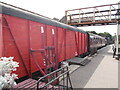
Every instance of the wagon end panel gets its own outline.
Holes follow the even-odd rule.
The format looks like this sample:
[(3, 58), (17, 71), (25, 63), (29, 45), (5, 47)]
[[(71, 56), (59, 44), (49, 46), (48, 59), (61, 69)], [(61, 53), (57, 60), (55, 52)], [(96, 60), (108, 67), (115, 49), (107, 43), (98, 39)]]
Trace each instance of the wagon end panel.
[(87, 32), (86, 37), (86, 51), (88, 55), (89, 53), (89, 34)]
[(83, 32), (82, 37), (82, 49), (83, 47), (82, 52), (83, 53), (85, 53), (85, 34)]
[(2, 14), (0, 14), (0, 57), (2, 57), (3, 49), (3, 33), (2, 20)]
[(88, 44), (87, 40), (88, 42), (87, 34), (85, 34), (84, 38), (85, 36), (85, 49), (84, 50), (86, 54), (88, 50)]

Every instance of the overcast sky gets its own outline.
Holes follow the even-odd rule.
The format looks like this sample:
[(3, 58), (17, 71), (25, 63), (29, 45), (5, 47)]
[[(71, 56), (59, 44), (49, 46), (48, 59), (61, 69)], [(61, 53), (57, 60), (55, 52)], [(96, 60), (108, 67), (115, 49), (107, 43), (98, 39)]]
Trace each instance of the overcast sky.
[[(65, 14), (65, 10), (80, 8), (95, 6), (103, 5), (108, 4), (112, 4), (117, 3), (120, 1), (118, 0), (2, 0), (0, 1), (5, 2), (9, 4), (10, 4), (26, 9), (40, 14), (51, 18), (57, 17), (55, 18), (61, 19)], [(113, 35), (114, 35), (115, 32), (116, 34), (117, 29), (117, 25), (111, 25), (107, 26), (97, 26), (99, 27), (94, 26), (84, 27), (80, 27), (84, 30), (91, 31), (95, 30), (93, 31), (100, 32), (108, 32)]]

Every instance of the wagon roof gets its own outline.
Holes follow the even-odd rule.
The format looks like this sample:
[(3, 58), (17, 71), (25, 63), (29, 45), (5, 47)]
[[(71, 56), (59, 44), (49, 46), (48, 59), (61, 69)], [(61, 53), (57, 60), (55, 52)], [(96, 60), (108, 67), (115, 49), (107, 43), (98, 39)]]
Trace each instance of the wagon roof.
[(7, 4), (7, 5), (3, 3), (0, 3), (0, 13), (13, 16), (22, 18), (34, 21), (46, 24), (58, 27), (60, 27), (71, 30), (80, 32), (85, 33), (86, 33), (86, 32), (82, 30), (72, 26), (62, 23), (59, 22), (51, 19), (49, 18), (38, 14), (24, 9), (10, 5)]

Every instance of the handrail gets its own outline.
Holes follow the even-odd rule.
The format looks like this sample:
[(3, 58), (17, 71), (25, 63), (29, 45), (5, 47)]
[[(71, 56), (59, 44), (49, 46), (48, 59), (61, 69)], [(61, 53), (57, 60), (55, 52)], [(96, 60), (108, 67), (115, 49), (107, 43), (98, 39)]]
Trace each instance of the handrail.
[[(118, 10), (120, 10), (120, 8), (118, 8), (118, 5), (120, 5), (120, 3), (117, 3), (113, 4), (103, 5), (91, 7), (81, 8), (76, 9), (68, 10), (65, 11), (65, 19), (64, 23), (71, 25), (77, 26), (90, 25), (88, 26), (93, 25), (100, 25), (98, 24), (103, 25), (107, 25), (116, 24), (118, 18), (117, 17), (118, 13), (117, 15)], [(100, 22), (98, 21), (102, 21), (102, 23)], [(116, 21), (113, 20), (115, 19)], [(89, 24), (87, 23), (90, 22)], [(80, 12), (81, 11), (83, 12)]]
[[(46, 87), (53, 82), (61, 77), (69, 72), (70, 71), (68, 71), (64, 72), (63, 74), (61, 74), (53, 80), (52, 80), (45, 85), (45, 86), (39, 88), (42, 88)], [(39, 83), (38, 86), (39, 87)]]
[[(68, 75), (66, 77), (67, 80), (66, 80), (66, 84), (67, 84), (66, 88), (67, 87), (67, 90), (68, 90), (68, 79), (70, 83), (70, 85), (72, 90), (72, 84), (69, 76), (69, 69), (68, 69), (68, 66), (65, 66), (58, 69), (40, 78), (37, 83), (37, 90), (39, 90), (39, 89), (44, 89), (45, 88), (46, 89), (46, 88), (49, 88), (49, 85), (52, 85), (53, 82), (55, 81), (58, 80), (58, 82), (61, 82), (59, 80), (63, 76), (63, 78), (64, 78), (65, 75)], [(55, 75), (56, 74), (57, 76), (53, 79), (46, 83), (46, 84), (43, 86), (42, 87), (39, 87), (39, 84), (42, 80), (46, 80), (46, 78), (50, 77), (51, 75)], [(53, 87), (52, 88), (54, 88), (55, 87), (56, 88), (56, 87), (53, 85)], [(60, 73), (62, 71), (62, 73)], [(58, 74), (60, 74), (58, 75)], [(65, 80), (63, 79), (63, 80)], [(65, 84), (65, 83), (64, 83)], [(63, 86), (64, 86), (64, 85)]]
[(98, 7), (102, 7), (107, 6), (116, 5), (120, 4), (120, 3), (116, 3), (114, 4), (110, 4), (97, 6), (90, 7), (82, 8), (75, 9), (69, 10), (65, 10), (67, 11), (71, 11), (78, 10), (91, 8)]
[(38, 80), (38, 82), (44, 78), (50, 75), (51, 75), (56, 72), (60, 71), (60, 70), (65, 68), (65, 67), (69, 68), (66, 66), (63, 67), (58, 69), (42, 77)]

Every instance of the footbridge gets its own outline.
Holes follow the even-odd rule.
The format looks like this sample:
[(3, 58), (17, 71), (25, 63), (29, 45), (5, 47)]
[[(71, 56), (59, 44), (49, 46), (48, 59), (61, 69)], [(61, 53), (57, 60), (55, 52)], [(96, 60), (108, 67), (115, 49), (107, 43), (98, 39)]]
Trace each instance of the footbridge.
[(120, 8), (118, 7), (120, 4), (120, 3), (117, 3), (113, 4), (103, 5), (91, 7), (81, 8), (70, 10), (66, 10), (65, 13), (65, 17), (62, 19), (64, 19), (64, 23), (74, 26), (87, 26), (85, 25), (92, 26), (107, 25), (116, 25), (117, 23), (117, 21), (119, 21), (118, 15), (120, 14), (119, 11), (120, 13)]

